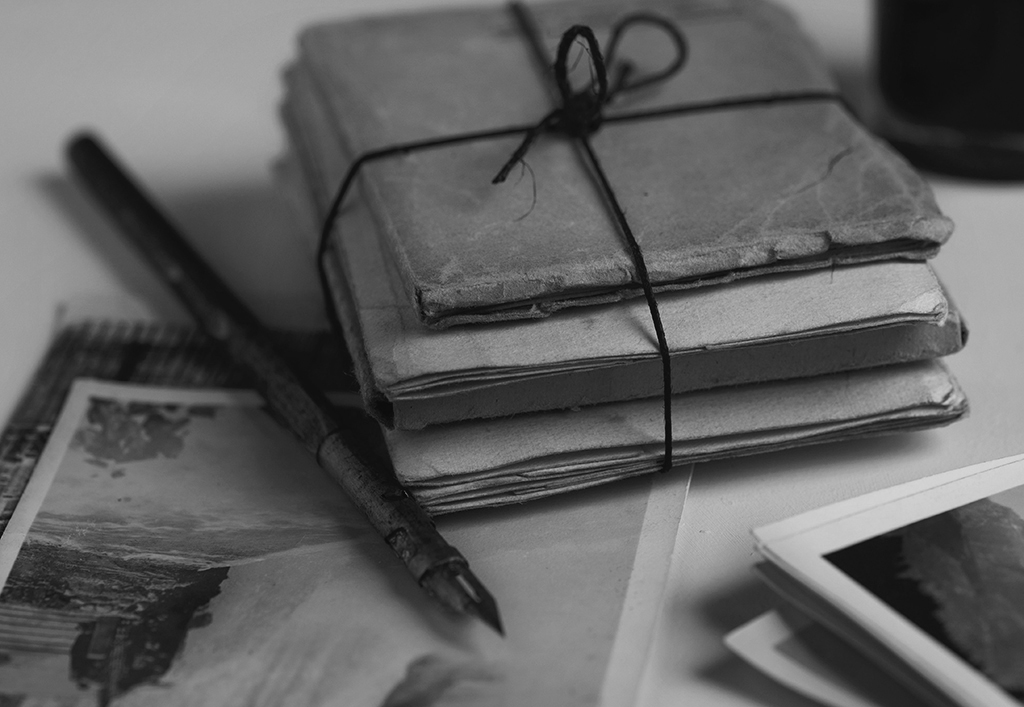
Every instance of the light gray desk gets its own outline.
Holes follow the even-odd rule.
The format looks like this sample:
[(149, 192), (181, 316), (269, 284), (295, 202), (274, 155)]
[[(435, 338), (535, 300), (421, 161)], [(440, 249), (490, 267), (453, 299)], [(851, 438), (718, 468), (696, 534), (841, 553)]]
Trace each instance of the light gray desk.
[[(59, 302), (98, 303), (134, 298), (139, 314), (182, 317), (172, 299), (153, 280), (145, 267), (62, 181), (62, 141), (78, 126), (95, 126), (131, 164), (196, 241), (198, 248), (269, 323), (318, 323), (321, 315), (312, 264), (281, 235), (291, 225), (271, 186), (269, 166), (283, 145), (275, 108), (281, 92), (277, 72), (292, 54), (296, 29), (311, 20), (382, 8), (386, 3), (369, 0), (181, 0), (161, 4), (133, 0), (9, 0), (0, 19), (0, 207), (0, 323), (0, 415), (5, 419), (48, 342)], [(748, 528), (821, 504), (896, 482), (1024, 450), (1024, 279), (1024, 186), (993, 186), (936, 177), (933, 181), (941, 207), (957, 222), (956, 233), (935, 264), (966, 316), (972, 333), (967, 349), (950, 362), (972, 402), (968, 420), (942, 430), (710, 464), (696, 469), (661, 622), (642, 697), (642, 705), (807, 705), (731, 657), (720, 643), (723, 634), (765, 608), (772, 598), (749, 575), (752, 554)], [(788, 0), (840, 73), (854, 85), (868, 58), (868, 4), (862, 0)], [(388, 7), (426, 6), (430, 0), (391, 0)]]

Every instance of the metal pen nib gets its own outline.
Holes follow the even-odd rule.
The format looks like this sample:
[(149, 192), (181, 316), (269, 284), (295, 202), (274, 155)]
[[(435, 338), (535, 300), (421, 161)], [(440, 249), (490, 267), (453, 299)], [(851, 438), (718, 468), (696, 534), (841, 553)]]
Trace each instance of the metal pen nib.
[(450, 562), (430, 571), (422, 577), (420, 584), (443, 604), (460, 613), (468, 613), (474, 615), (502, 636), (505, 636), (496, 601), (464, 562)]

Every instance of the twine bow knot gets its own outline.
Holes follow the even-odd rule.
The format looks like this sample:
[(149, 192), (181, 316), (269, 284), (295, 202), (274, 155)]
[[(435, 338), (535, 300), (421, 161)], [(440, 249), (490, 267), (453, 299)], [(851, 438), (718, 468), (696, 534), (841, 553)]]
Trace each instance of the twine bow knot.
[[(613, 26), (605, 59), (592, 29), (584, 25), (573, 25), (562, 34), (553, 68), (559, 104), (523, 135), (522, 141), (492, 180), (493, 185), (504, 182), (515, 165), (521, 162), (538, 136), (545, 133), (556, 133), (572, 138), (585, 138), (598, 130), (604, 121), (603, 108), (621, 94), (666, 80), (682, 68), (687, 54), (685, 41), (677, 28), (662, 17), (645, 13), (634, 13), (624, 17)], [(627, 60), (616, 64), (614, 58), (619, 44), (627, 28), (639, 24), (648, 24), (662, 29), (674, 43), (675, 55), (669, 64), (659, 71), (637, 76), (636, 66)], [(574, 91), (569, 79), (570, 66), (569, 53), (575, 42), (582, 39), (591, 62), (593, 79), (582, 90)], [(614, 67), (614, 80), (610, 84), (608, 79), (609, 65)]]

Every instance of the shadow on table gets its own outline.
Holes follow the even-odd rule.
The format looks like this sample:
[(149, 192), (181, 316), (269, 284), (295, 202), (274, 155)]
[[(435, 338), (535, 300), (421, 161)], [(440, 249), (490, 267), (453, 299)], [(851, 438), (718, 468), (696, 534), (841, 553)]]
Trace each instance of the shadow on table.
[[(325, 321), (313, 257), (312, 234), (301, 234), (286, 202), (269, 181), (214, 185), (192, 191), (179, 190), (159, 195), (149, 192), (158, 201), (157, 207), (177, 225), (186, 239), (227, 284), (268, 324), (293, 328), (325, 328)], [(185, 322), (188, 318), (175, 298), (78, 183), (62, 174), (43, 174), (36, 179), (38, 188), (109, 266), (114, 280), (153, 309), (163, 319)]]
[[(818, 703), (802, 696), (768, 677), (732, 653), (724, 653), (716, 656), (696, 669), (701, 679), (767, 707), (821, 707)], [(767, 586), (757, 580), (751, 579), (713, 597), (701, 607), (702, 616), (709, 625), (723, 635), (777, 606), (779, 601)]]
[(858, 468), (874, 468), (897, 467), (905, 461), (924, 455), (926, 448), (932, 444), (935, 434), (941, 434), (942, 428), (925, 430), (896, 432), (808, 446), (698, 464), (694, 473), (702, 475), (700, 482), (704, 488), (750, 483), (752, 477), (772, 478), (774, 474), (819, 474), (823, 467), (835, 465), (839, 459), (843, 465)]

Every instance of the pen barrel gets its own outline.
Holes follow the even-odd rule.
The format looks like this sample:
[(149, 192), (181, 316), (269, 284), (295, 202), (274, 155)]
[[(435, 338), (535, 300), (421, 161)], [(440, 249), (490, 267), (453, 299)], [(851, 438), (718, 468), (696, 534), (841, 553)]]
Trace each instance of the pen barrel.
[(468, 566), (464, 557), (438, 534), (433, 521), (403, 487), (366, 467), (338, 432), (326, 438), (317, 456), (321, 467), (341, 485), (350, 496), (365, 498), (367, 503), (373, 506), (367, 516), (378, 532), (403, 561), (420, 584), (431, 571), (454, 565)]
[(277, 417), (283, 421), (364, 514), (376, 530), (405, 563), (421, 586), (433, 570), (469, 566), (463, 556), (441, 538), (428, 515), (390, 473), (370, 467), (352, 448), (345, 432), (339, 428), (323, 395), (304, 382), (296, 369), (280, 356), (259, 321), (204, 262), (121, 166), (91, 136), (83, 135), (71, 140), (67, 150), (68, 158), (90, 192), (187, 307), (208, 336), (220, 342), (232, 360), (247, 368), (253, 375), (253, 384)]
[(156, 208), (155, 203), (114, 159), (90, 135), (79, 135), (70, 141), (67, 148), (68, 160), (82, 178), (81, 182), (143, 256), (173, 290), (206, 332), (215, 338), (223, 340), (240, 327), (250, 332), (262, 331), (262, 327), (254, 316), (182, 237), (177, 229), (163, 213)]

